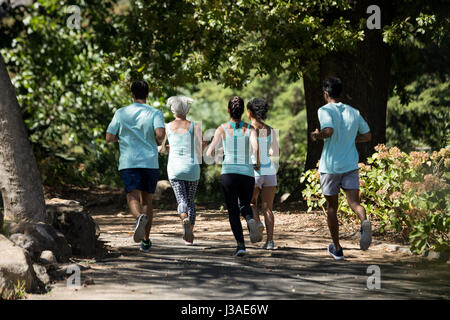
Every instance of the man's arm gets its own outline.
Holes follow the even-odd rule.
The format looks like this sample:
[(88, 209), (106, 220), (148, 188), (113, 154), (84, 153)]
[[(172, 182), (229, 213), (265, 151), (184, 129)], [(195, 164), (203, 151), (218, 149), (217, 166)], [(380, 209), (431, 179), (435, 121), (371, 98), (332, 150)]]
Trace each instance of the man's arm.
[(316, 141), (319, 139), (323, 140), (332, 136), (334, 132), (334, 129), (329, 127), (327, 127), (320, 131), (316, 128), (316, 130), (315, 131), (310, 133), (310, 138), (311, 136), (312, 141)]
[(117, 142), (119, 139), (119, 137), (118, 136), (107, 132), (106, 135), (106, 142), (109, 143)]
[(165, 140), (166, 135), (166, 131), (165, 128), (156, 128), (155, 131), (155, 138), (158, 146), (162, 144)]
[(118, 134), (120, 126), (120, 124), (118, 112), (115, 112), (113, 118), (108, 126), (107, 130), (106, 131), (106, 141), (107, 143), (111, 143), (119, 141), (119, 137)]
[(159, 145), (158, 146), (158, 153), (168, 154), (170, 147), (167, 143), (168, 138), (167, 134), (167, 130), (166, 129), (165, 134), (164, 141)]
[(361, 115), (362, 114), (359, 114), (358, 133), (355, 139), (355, 143), (362, 143), (370, 141), (372, 139), (372, 135), (371, 134), (370, 129), (367, 123)]
[(371, 141), (372, 137), (372, 135), (370, 131), (364, 134), (358, 134), (355, 140), (355, 143), (362, 143)]

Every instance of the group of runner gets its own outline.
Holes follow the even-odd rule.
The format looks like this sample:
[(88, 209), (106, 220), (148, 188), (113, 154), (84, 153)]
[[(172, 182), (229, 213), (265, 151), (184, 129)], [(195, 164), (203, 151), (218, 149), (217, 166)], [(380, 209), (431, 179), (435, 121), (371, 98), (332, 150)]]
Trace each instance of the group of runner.
[[(261, 242), (266, 228), (266, 240), (263, 249), (273, 250), (274, 215), (272, 211), (277, 183), (277, 164), (270, 157), (279, 158), (278, 132), (265, 123), (269, 105), (264, 99), (256, 98), (250, 100), (245, 108), (244, 100), (237, 96), (231, 98), (227, 109), (229, 120), (218, 127), (210, 144), (204, 142), (201, 125), (186, 119), (193, 99), (183, 96), (170, 97), (167, 103), (176, 119), (165, 125), (162, 112), (146, 103), (149, 91), (148, 83), (141, 80), (132, 82), (131, 89), (133, 103), (116, 111), (106, 133), (106, 142), (119, 142), (120, 149), (119, 172), (123, 182), (129, 208), (136, 221), (133, 236), (134, 242), (141, 242), (140, 251), (149, 252), (151, 246), (150, 233), (153, 217), (152, 197), (155, 191), (159, 175), (158, 152), (168, 152), (167, 174), (176, 198), (183, 229), (183, 240), (186, 245), (193, 245), (196, 214), (194, 199), (200, 177), (200, 166), (203, 156), (222, 165), (220, 184), (228, 212), (230, 225), (237, 244), (235, 257), (247, 254), (241, 221), (241, 215), (246, 221), (251, 243)], [(324, 139), (324, 144), (319, 168), (322, 190), (327, 202), (328, 223), (333, 241), (327, 250), (337, 261), (345, 258), (339, 242), (339, 228), (337, 219), (338, 197), (340, 188), (344, 189), (350, 206), (361, 218), (361, 235), (360, 246), (363, 251), (369, 248), (371, 241), (371, 225), (359, 200), (358, 154), (354, 143), (370, 141), (371, 135), (368, 125), (357, 110), (338, 101), (342, 88), (342, 83), (337, 77), (324, 81), (323, 90), (327, 104), (317, 110), (321, 127), (310, 134), (311, 140)], [(241, 120), (245, 110), (250, 123)], [(265, 226), (258, 217), (261, 212), (264, 217)]]

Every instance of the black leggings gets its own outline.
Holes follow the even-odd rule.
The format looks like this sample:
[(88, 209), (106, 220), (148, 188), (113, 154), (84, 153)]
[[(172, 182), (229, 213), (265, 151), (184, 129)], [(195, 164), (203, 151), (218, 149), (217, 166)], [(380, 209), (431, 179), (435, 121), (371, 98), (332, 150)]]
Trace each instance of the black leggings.
[(225, 199), (229, 216), (230, 225), (235, 238), (238, 243), (244, 243), (244, 239), (240, 215), (242, 215), (247, 221), (253, 217), (253, 212), (250, 204), (254, 189), (255, 181), (254, 177), (238, 174), (222, 174), (220, 181), (222, 191), (224, 194)]

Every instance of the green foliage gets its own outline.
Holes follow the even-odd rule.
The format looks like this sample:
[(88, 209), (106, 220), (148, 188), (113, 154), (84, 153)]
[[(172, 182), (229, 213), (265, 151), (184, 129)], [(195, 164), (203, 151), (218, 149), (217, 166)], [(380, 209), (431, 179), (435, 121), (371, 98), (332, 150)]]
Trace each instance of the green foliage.
[[(380, 232), (391, 231), (399, 232), (404, 238), (409, 240), (410, 246), (412, 251), (419, 253), (429, 249), (442, 250), (449, 250), (450, 244), (450, 149), (442, 149), (431, 154), (413, 151), (408, 155), (396, 147), (388, 149), (383, 145), (376, 146), (377, 152), (368, 159), (368, 165), (359, 164), (361, 202), (370, 216), (380, 222)], [(324, 210), (325, 200), (320, 191), (320, 176), (316, 169), (305, 172), (300, 179), (307, 182), (306, 189), (302, 192), (310, 210), (319, 208)], [(348, 218), (356, 218), (356, 216), (345, 201), (340, 201), (339, 210)], [(341, 198), (346, 196), (341, 190)]]
[[(155, 87), (162, 88), (166, 87), (175, 88), (180, 85), (211, 80), (218, 80), (228, 86), (241, 88), (253, 76), (251, 71), (256, 71), (258, 75), (289, 72), (292, 79), (298, 79), (300, 72), (317, 67), (317, 59), (328, 51), (349, 48), (363, 38), (364, 32), (342, 16), (353, 8), (349, 1), (305, 1), (301, 2), (283, 1), (237, 1), (228, 0), (219, 2), (190, 0), (180, 1), (143, 1), (133, 0), (123, 14), (114, 17), (117, 40), (117, 50), (110, 53), (111, 59), (120, 63), (122, 69), (132, 69), (132, 76), (138, 71), (152, 75), (152, 83)], [(336, 12), (337, 18), (331, 21), (323, 17), (330, 12)]]
[[(81, 21), (87, 21), (80, 30), (67, 28), (66, 21), (65, 4), (57, 1), (37, 1), (30, 7), (26, 7), (23, 21), (24, 31), (13, 39), (9, 47), (1, 50), (16, 90), (18, 101), (22, 108), (24, 119), (38, 164), (44, 184), (56, 186), (67, 184), (103, 184), (116, 185), (121, 183), (117, 173), (118, 146), (107, 146), (104, 137), (106, 128), (115, 110), (132, 102), (129, 92), (130, 76), (129, 72), (115, 73), (118, 64), (105, 60), (105, 50), (107, 46), (101, 41), (102, 33), (96, 33), (101, 26), (101, 18), (108, 14), (111, 1), (93, 1), (88, 6), (83, 2), (77, 3), (85, 14)], [(161, 99), (151, 96), (149, 102), (156, 106), (161, 105)], [(163, 109), (165, 115), (169, 116), (168, 109)]]
[(387, 146), (397, 146), (403, 150), (408, 151), (414, 150), (418, 148), (432, 150), (443, 148), (450, 145), (450, 115), (449, 111), (450, 99), (450, 83), (448, 80), (444, 81), (440, 81), (437, 77), (429, 75), (423, 75), (405, 88), (407, 95), (411, 98), (409, 103), (402, 105), (400, 96), (395, 96), (390, 99), (388, 103), (387, 128)]
[(181, 92), (193, 98), (194, 102), (191, 107), (188, 116), (188, 118), (194, 121), (202, 123), (202, 130), (215, 129), (222, 123), (226, 122), (228, 120), (227, 107), (228, 100), (238, 93), (229, 88), (226, 88), (221, 85), (211, 81), (212, 82), (203, 82), (195, 86), (193, 86)]
[(410, 100), (415, 98), (415, 92), (408, 89), (409, 85), (425, 74), (442, 82), (448, 81), (448, 76), (450, 72), (450, 57), (448, 53), (450, 49), (450, 21), (448, 17), (448, 1), (442, 0), (431, 1), (423, 0), (408, 1), (407, 5), (404, 1), (396, 1), (392, 3), (396, 10), (396, 14), (391, 23), (383, 28), (384, 39), (390, 46), (392, 50), (391, 82), (392, 93), (398, 96), (402, 104), (407, 104)]
[(11, 297), (11, 300), (15, 300), (24, 299), (26, 298), (26, 282), (25, 280), (23, 281), (18, 280), (17, 282), (18, 283), (14, 285), (14, 290), (13, 297)]
[(202, 164), (201, 167), (200, 180), (201, 182), (198, 187), (197, 196), (197, 200), (201, 202), (220, 202), (224, 199), (220, 191), (221, 189), (220, 184), (221, 166), (217, 165), (212, 165)]

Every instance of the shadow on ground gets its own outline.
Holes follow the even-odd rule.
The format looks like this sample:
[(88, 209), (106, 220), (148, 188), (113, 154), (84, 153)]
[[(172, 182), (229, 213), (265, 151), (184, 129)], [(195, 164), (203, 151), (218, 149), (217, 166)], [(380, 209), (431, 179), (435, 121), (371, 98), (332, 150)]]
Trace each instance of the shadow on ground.
[[(276, 241), (280, 245), (277, 250), (269, 251), (260, 249), (261, 244), (248, 244), (248, 255), (242, 258), (233, 257), (234, 243), (225, 214), (216, 212), (199, 212), (196, 245), (187, 247), (181, 242), (179, 220), (173, 212), (161, 211), (156, 213), (152, 234), (153, 246), (150, 253), (138, 252), (138, 245), (133, 242), (129, 233), (135, 220), (125, 213), (107, 209), (92, 213), (101, 228), (101, 239), (107, 246), (110, 252), (94, 261), (88, 262), (81, 260), (75, 261), (85, 267), (81, 273), (82, 279), (92, 279), (90, 284), (75, 290), (67, 287), (65, 281), (55, 283), (50, 293), (43, 295), (30, 295), (31, 299), (237, 299), (245, 300), (258, 299), (448, 299), (450, 294), (450, 265), (442, 262), (431, 263), (421, 259), (400, 257), (398, 253), (388, 253), (373, 249), (362, 253), (352, 237), (343, 242), (347, 259), (343, 261), (334, 261), (327, 254), (325, 248), (330, 239), (319, 232), (291, 227), (293, 219), (300, 219), (296, 216), (277, 217), (279, 228)], [(380, 269), (381, 289), (369, 291), (367, 284), (369, 275), (367, 269), (369, 265), (377, 265)], [(320, 230), (325, 226), (314, 226), (314, 230)]]

